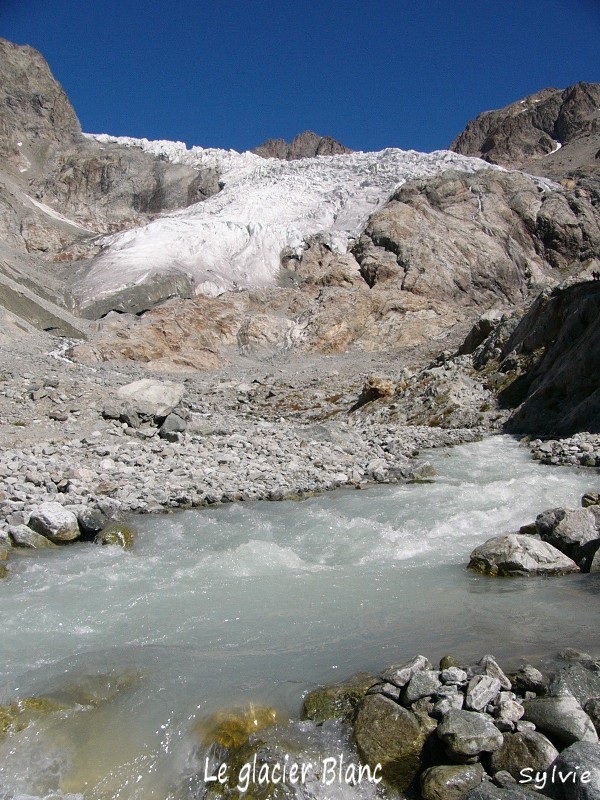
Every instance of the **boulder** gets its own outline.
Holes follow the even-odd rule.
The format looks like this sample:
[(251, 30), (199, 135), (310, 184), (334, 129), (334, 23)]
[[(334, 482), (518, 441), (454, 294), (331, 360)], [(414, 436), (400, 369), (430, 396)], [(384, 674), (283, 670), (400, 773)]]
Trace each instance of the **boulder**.
[(593, 698), (588, 700), (584, 707), (584, 710), (588, 715), (592, 721), (597, 732), (600, 736), (600, 698)]
[(32, 508), (29, 523), (29, 528), (56, 543), (75, 540), (80, 536), (80, 532), (77, 518), (74, 513), (66, 509), (57, 502), (46, 502)]
[[(578, 509), (564, 509), (561, 514), (554, 514), (554, 525), (550, 521), (550, 515), (539, 517), (536, 521), (536, 526), (540, 532), (542, 539), (552, 545), (571, 558), (577, 561), (579, 548), (589, 542), (599, 538), (595, 515), (588, 507)], [(538, 527), (537, 520), (544, 524)]]
[(493, 702), (499, 694), (502, 688), (500, 682), (497, 678), (486, 675), (475, 675), (468, 683), (466, 695), (466, 707), (474, 711), (482, 711), (488, 704)]
[(558, 755), (558, 751), (550, 741), (542, 734), (537, 731), (527, 731), (505, 734), (502, 747), (491, 755), (491, 764), (492, 772), (508, 771), (518, 782), (521, 778), (521, 769), (530, 768), (537, 772), (545, 770), (555, 759)]
[(117, 393), (119, 398), (128, 402), (131, 409), (144, 416), (150, 416), (161, 419), (166, 418), (179, 404), (183, 398), (185, 390), (184, 385), (170, 381), (162, 381), (151, 379), (142, 379), (125, 385), (119, 388)]
[(404, 687), (415, 673), (419, 671), (432, 669), (432, 665), (427, 658), (421, 655), (417, 655), (410, 661), (400, 665), (393, 665), (387, 668), (381, 675), (382, 680), (391, 683), (400, 688)]
[(442, 720), (437, 729), (437, 735), (445, 746), (449, 756), (456, 760), (463, 761), (475, 758), (482, 752), (493, 752), (499, 749), (503, 743), (503, 735), (494, 724), (492, 720), (488, 715), (472, 711), (456, 710), (451, 710)]
[(590, 669), (580, 662), (574, 662), (560, 669), (551, 682), (549, 689), (550, 694), (555, 695), (561, 695), (566, 693), (570, 693), (575, 697), (583, 708), (591, 698), (600, 698), (600, 672)]
[(34, 549), (51, 548), (56, 546), (51, 540), (40, 534), (34, 531), (26, 525), (10, 526), (8, 530), (12, 540), (16, 546)]
[(555, 575), (566, 574), (580, 571), (576, 563), (547, 542), (540, 541), (530, 536), (515, 534), (495, 536), (471, 552), (468, 568), (476, 571), (496, 576), (521, 575)]
[(538, 695), (546, 694), (549, 683), (549, 678), (536, 668), (529, 664), (525, 664), (523, 667), (512, 675), (512, 681), (516, 690), (518, 690), (522, 693), (526, 691), (531, 691)]
[(470, 764), (466, 765), (445, 765), (430, 767), (421, 774), (421, 793), (424, 800), (461, 800), (469, 790), (479, 785), (484, 778), (485, 773), (481, 764)]
[(527, 788), (521, 786), (517, 784), (500, 788), (489, 782), (484, 781), (477, 787), (471, 790), (464, 796), (464, 800), (539, 800), (539, 794)]
[(421, 698), (434, 695), (441, 686), (440, 675), (439, 671), (429, 670), (423, 670), (415, 673), (411, 678), (404, 690), (402, 699), (404, 705), (409, 706)]
[(335, 685), (320, 687), (312, 691), (305, 697), (303, 705), (302, 718), (311, 720), (318, 724), (330, 719), (349, 718), (353, 715), (359, 701), (366, 695), (367, 691), (377, 684), (377, 678), (367, 673), (358, 673), (347, 680)]
[(173, 440), (174, 435), (184, 432), (187, 428), (187, 424), (185, 420), (175, 413), (170, 413), (159, 428), (159, 437), (169, 440)]
[(97, 534), (94, 540), (96, 544), (118, 546), (126, 550), (133, 549), (135, 537), (135, 532), (130, 526), (117, 522), (111, 522)]
[(381, 694), (375, 694), (366, 696), (360, 703), (354, 725), (354, 736), (360, 756), (371, 767), (381, 764), (382, 773), (386, 780), (402, 791), (407, 789), (419, 771), (421, 754), (427, 733), (418, 716)]
[(598, 742), (598, 736), (591, 720), (573, 695), (566, 694), (558, 697), (550, 696), (532, 699), (524, 702), (524, 719), (534, 723), (537, 729), (543, 733), (559, 748), (568, 746), (578, 741)]
[(548, 780), (544, 789), (544, 793), (555, 800), (600, 800), (600, 745), (589, 742), (578, 742), (563, 750), (548, 769), (547, 774)]
[(486, 675), (496, 678), (500, 682), (502, 689), (509, 691), (513, 688), (511, 682), (492, 655), (486, 655), (479, 661), (479, 665), (482, 666)]

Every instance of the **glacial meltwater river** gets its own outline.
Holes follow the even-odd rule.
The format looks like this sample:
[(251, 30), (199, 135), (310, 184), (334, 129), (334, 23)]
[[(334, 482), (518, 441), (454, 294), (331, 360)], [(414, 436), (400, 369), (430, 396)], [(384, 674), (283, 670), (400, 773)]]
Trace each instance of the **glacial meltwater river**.
[[(470, 549), (495, 534), (515, 530), (545, 508), (562, 505), (578, 506), (582, 492), (598, 487), (594, 471), (543, 467), (530, 459), (528, 451), (506, 436), (428, 454), (439, 475), (434, 483), (338, 491), (299, 503), (243, 503), (211, 509), (135, 519), (140, 531), (133, 552), (87, 544), (12, 557), (10, 579), (0, 582), (0, 705), (34, 697), (53, 698), (59, 710), (21, 715), (22, 723), (0, 742), (0, 800), (80, 800), (188, 800), (202, 795), (202, 781), (194, 777), (204, 762), (197, 722), (218, 709), (253, 703), (273, 705), (283, 719), (298, 716), (303, 694), (318, 683), (333, 683), (361, 670), (376, 671), (421, 652), (433, 660), (449, 652), (466, 661), (492, 652), (505, 667), (516, 667), (523, 658), (535, 660), (566, 646), (597, 650), (600, 640), (597, 618), (600, 576), (494, 579), (466, 571)], [(334, 725), (318, 729), (306, 723), (289, 727), (286, 735), (302, 753), (344, 749), (344, 734)], [(327, 794), (305, 785), (298, 793), (306, 797), (373, 797), (371, 787), (329, 787)]]

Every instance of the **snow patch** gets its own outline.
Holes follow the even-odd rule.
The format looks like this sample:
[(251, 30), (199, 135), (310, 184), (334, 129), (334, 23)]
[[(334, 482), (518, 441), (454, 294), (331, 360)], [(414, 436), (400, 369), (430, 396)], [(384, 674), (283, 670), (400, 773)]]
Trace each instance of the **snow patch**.
[(433, 176), (451, 168), (470, 172), (494, 168), (486, 162), (447, 151), (426, 154), (395, 149), (302, 159), (290, 162), (262, 158), (252, 153), (195, 147), (188, 149), (183, 142), (154, 141), (98, 134), (89, 136), (98, 142), (138, 148), (157, 157), (198, 168), (211, 167), (218, 171), (223, 188), (218, 194), (182, 210), (166, 213), (147, 225), (104, 237), (101, 241), (103, 251), (92, 261), (90, 270), (73, 288), (82, 309), (101, 297), (107, 297), (159, 274), (183, 273), (190, 279), (197, 294), (217, 295), (235, 289), (265, 286), (275, 283), (282, 251), (301, 253), (307, 237), (318, 235), (334, 251), (344, 253), (353, 239), (360, 234), (371, 215), (385, 204), (395, 190), (409, 179)]
[[(67, 224), (87, 233), (94, 233), (90, 230), (69, 219), (50, 207), (36, 200), (28, 195), (25, 197), (36, 207), (48, 216), (63, 223)], [(20, 171), (26, 171), (25, 169)]]

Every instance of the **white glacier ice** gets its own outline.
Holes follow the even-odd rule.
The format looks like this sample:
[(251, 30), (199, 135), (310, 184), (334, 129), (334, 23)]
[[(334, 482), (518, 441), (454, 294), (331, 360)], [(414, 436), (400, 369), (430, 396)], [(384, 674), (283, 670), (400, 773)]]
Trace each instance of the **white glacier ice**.
[(334, 251), (345, 252), (351, 240), (358, 236), (372, 213), (382, 206), (399, 186), (410, 179), (436, 175), (450, 168), (471, 172), (490, 167), (488, 163), (448, 151), (438, 151), (427, 154), (396, 149), (303, 159), (289, 162), (262, 158), (251, 153), (194, 147), (189, 150), (182, 142), (152, 141), (100, 134), (91, 136), (101, 143), (113, 143), (138, 148), (165, 159), (199, 168), (212, 167), (218, 170), (223, 189), (209, 199), (175, 212), (166, 213), (144, 226), (102, 237), (103, 250), (91, 263), (89, 270), (74, 287), (74, 293), (82, 308), (94, 301), (145, 281), (157, 274), (183, 273), (191, 280), (195, 293), (214, 296), (233, 289), (265, 286), (273, 283), (280, 267), (281, 252), (285, 249), (300, 252), (307, 237), (318, 234)]

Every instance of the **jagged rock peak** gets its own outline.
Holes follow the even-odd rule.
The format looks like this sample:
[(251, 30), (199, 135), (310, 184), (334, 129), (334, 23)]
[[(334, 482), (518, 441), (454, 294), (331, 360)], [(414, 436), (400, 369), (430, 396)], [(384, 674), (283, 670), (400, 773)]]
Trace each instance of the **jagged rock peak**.
[(50, 142), (67, 143), (78, 137), (81, 131), (79, 121), (72, 106), (60, 84), (55, 80), (45, 59), (38, 51), (28, 45), (20, 46), (0, 37), (0, 138), (4, 152), (17, 152), (18, 142), (22, 141), (34, 148)]
[(600, 134), (600, 83), (587, 83), (581, 82), (565, 89), (547, 88), (498, 110), (486, 111), (477, 116), (451, 144), (450, 149), (462, 154), (483, 158), (491, 163), (514, 168), (521, 168), (552, 152), (580, 137)]
[(282, 139), (269, 139), (250, 152), (252, 152), (264, 158), (276, 158), (282, 160), (292, 160), (323, 155), (328, 156), (354, 152), (329, 136), (322, 137), (310, 130), (297, 135), (290, 144)]

